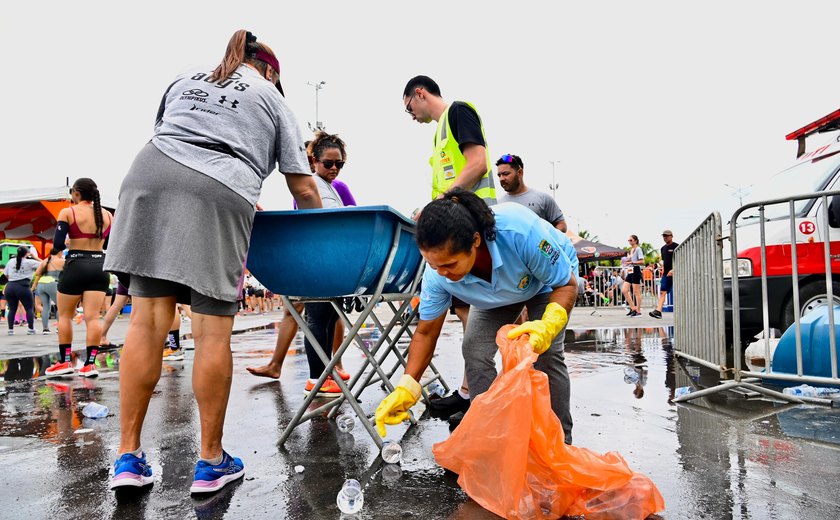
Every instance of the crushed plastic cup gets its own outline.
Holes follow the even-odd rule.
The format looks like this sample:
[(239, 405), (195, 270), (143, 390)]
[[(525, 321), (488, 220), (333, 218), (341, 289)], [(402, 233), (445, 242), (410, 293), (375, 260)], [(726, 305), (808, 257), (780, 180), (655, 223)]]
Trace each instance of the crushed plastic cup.
[(402, 448), (397, 442), (391, 441), (384, 441), (381, 451), (381, 455), (384, 462), (388, 464), (397, 464), (401, 463), (402, 453)]
[(294, 468), (295, 473), (299, 474), (303, 472), (305, 468), (301, 465), (296, 465)]
[(347, 479), (343, 485), (337, 496), (336, 503), (343, 514), (355, 514), (361, 510), (364, 502), (364, 496), (359, 482), (355, 479)]
[(336, 423), (338, 428), (340, 432), (347, 433), (352, 431), (355, 425), (355, 419), (351, 415), (342, 413), (336, 417)]
[(85, 405), (82, 412), (85, 417), (97, 419), (106, 417), (108, 415), (109, 411), (108, 407), (99, 404), (94, 402), (90, 402)]
[(439, 381), (435, 380), (427, 385), (426, 388), (427, 392), (431, 395), (436, 395), (439, 397), (443, 397), (445, 394), (445, 389)]
[(675, 398), (683, 396), (691, 393), (693, 389), (689, 386), (685, 386), (683, 387), (679, 387), (675, 389)]

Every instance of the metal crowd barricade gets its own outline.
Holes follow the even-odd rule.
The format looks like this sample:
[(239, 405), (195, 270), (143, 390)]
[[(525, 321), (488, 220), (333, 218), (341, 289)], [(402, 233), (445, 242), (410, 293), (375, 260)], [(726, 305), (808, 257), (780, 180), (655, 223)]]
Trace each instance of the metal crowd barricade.
[[(727, 390), (751, 391), (793, 403), (832, 404), (828, 399), (790, 396), (764, 387), (760, 383), (774, 380), (789, 383), (811, 383), (821, 385), (840, 386), (833, 306), (827, 312), (829, 335), (830, 377), (804, 374), (803, 366), (802, 327), (800, 321), (800, 275), (799, 248), (812, 241), (797, 241), (797, 230), (800, 224), (811, 225), (817, 220), (823, 232), (822, 254), (825, 268), (824, 276), (827, 301), (834, 302), (830, 244), (830, 230), (828, 212), (829, 197), (840, 194), (839, 190), (768, 200), (745, 205), (737, 210), (730, 221), (731, 269), (731, 345), (725, 345), (726, 311), (724, 307), (722, 249), (720, 243), (714, 247), (713, 265), (707, 266), (702, 248), (689, 248), (693, 243), (710, 245), (711, 235), (720, 235), (719, 217), (715, 213), (676, 249), (675, 253), (674, 294), (676, 310), (675, 353), (698, 364), (719, 370), (723, 379), (732, 373), (732, 381), (674, 398), (675, 402), (685, 401)], [(768, 301), (768, 266), (767, 258), (766, 207), (787, 204), (788, 235), (781, 238), (777, 235), (774, 240), (777, 255), (788, 255), (790, 263), (790, 277), (796, 364), (796, 373), (774, 371), (770, 341), (771, 322)], [(742, 347), (742, 311), (739, 279), (738, 252), (739, 218), (749, 209), (757, 209), (762, 313), (765, 371), (756, 371), (745, 369)], [(796, 216), (795, 202), (812, 200), (822, 206), (817, 218)], [(698, 265), (711, 277), (704, 280), (691, 274)], [(732, 367), (727, 366), (727, 346), (732, 348)], [(709, 219), (715, 220), (712, 229), (705, 229)], [(812, 284), (818, 275), (809, 274)]]
[[(624, 268), (620, 266), (606, 266), (600, 265), (593, 268), (601, 276), (595, 276), (590, 282), (594, 291), (591, 307), (600, 308), (618, 307), (626, 304), (622, 292), (622, 287), (624, 279)], [(641, 305), (643, 309), (654, 309), (658, 303), (659, 281), (662, 277), (658, 267), (652, 271), (652, 280), (643, 280)], [(619, 284), (613, 289), (609, 282), (615, 275), (619, 280)], [(610, 298), (605, 302), (604, 297)]]
[[(309, 406), (316, 398), (317, 389), (310, 392), (282, 433), (279, 444), (283, 445), (296, 426), (329, 410), (329, 417), (335, 417), (339, 406), (346, 400), (376, 444), (381, 447), (382, 441), (359, 403), (359, 396), (367, 386), (379, 382), (389, 391), (394, 391), (390, 379), (399, 366), (405, 366), (405, 353), (397, 344), (404, 335), (412, 336), (411, 324), (418, 311), (411, 306), (411, 299), (418, 293), (424, 262), (414, 241), (414, 223), (386, 205), (334, 209), (258, 212), (255, 219), (248, 259), (248, 269), (281, 299), (326, 366), (313, 388), (319, 389), (331, 373), (343, 395), (307, 412)], [(331, 345), (320, 345), (305, 321), (292, 305), (291, 296), (298, 302), (330, 302), (348, 331), (336, 352), (330, 359)], [(363, 365), (346, 384), (334, 370), (335, 365), (353, 342), (364, 354)], [(381, 333), (375, 344), (368, 348), (358, 334), (369, 317)], [(343, 297), (360, 297), (365, 306), (352, 321), (342, 304)], [(385, 325), (374, 312), (377, 305), (385, 303), (394, 314)], [(448, 390), (447, 385), (432, 363), (432, 377), (420, 382), (423, 386), (437, 379)], [(383, 370), (382, 364), (393, 353), (398, 363), (388, 374)], [(422, 397), (429, 399), (424, 386)]]

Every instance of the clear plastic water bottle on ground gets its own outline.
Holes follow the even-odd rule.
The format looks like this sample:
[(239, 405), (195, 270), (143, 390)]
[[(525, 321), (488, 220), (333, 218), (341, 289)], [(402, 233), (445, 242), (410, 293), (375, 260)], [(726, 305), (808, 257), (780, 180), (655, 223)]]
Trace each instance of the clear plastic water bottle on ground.
[(94, 418), (103, 418), (107, 416), (110, 410), (107, 407), (94, 402), (90, 402), (83, 408), (82, 412), (85, 417)]
[(338, 506), (342, 513), (349, 514), (353, 514), (359, 512), (362, 508), (364, 501), (364, 496), (359, 482), (354, 479), (347, 479), (338, 494), (336, 500)]
[(401, 462), (402, 454), (402, 449), (398, 442), (391, 441), (385, 441), (382, 446), (381, 455), (384, 462), (390, 464), (398, 464)]
[(692, 387), (688, 386), (683, 386), (685, 387), (679, 387), (675, 389), (675, 398), (683, 396), (688, 394), (692, 392)]
[(348, 414), (343, 413), (336, 416), (336, 423), (339, 431), (346, 433), (352, 431), (355, 425), (355, 418)]
[(640, 376), (638, 372), (634, 368), (630, 367), (626, 367), (624, 370), (624, 382), (630, 384), (635, 384), (639, 382)]
[(815, 387), (806, 384), (782, 389), (783, 394), (798, 397), (832, 398), (840, 397), (840, 389), (836, 388), (820, 387)]
[(445, 390), (443, 386), (439, 381), (435, 380), (427, 385), (426, 389), (430, 396), (436, 395), (439, 397), (443, 397), (445, 394)]

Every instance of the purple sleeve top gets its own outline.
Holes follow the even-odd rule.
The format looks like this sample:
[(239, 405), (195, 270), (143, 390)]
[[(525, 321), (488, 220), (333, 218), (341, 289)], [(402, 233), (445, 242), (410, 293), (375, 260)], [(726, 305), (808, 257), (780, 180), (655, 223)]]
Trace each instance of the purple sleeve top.
[[(334, 180), (331, 184), (336, 191), (339, 195), (342, 201), (345, 206), (356, 206), (357, 204), (348, 186), (343, 182), (338, 180)], [(298, 209), (296, 202), (293, 199), (293, 208)]]

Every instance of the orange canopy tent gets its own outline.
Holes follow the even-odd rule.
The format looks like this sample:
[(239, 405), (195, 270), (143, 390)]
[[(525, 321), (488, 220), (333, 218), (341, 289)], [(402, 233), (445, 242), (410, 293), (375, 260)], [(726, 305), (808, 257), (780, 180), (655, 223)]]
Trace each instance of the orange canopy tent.
[[(62, 186), (53, 188), (34, 188), (0, 191), (0, 239), (26, 240), (31, 242), (39, 251), (40, 256), (44, 257), (51, 246), (57, 222), (57, 216), (62, 209), (70, 206), (69, 186)], [(116, 204), (102, 199), (102, 206), (114, 211)]]

